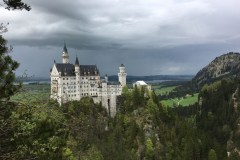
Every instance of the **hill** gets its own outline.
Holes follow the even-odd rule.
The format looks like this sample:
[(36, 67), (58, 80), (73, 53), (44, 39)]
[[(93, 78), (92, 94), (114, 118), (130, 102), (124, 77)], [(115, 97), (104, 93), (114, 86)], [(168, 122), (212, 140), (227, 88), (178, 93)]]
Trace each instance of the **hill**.
[(239, 75), (240, 73), (240, 55), (239, 53), (229, 52), (229, 53), (221, 55), (222, 56), (217, 57), (209, 64), (198, 72), (194, 78), (193, 77), (193, 82), (195, 82), (198, 86), (202, 86), (203, 84), (212, 82), (218, 80), (222, 79), (224, 77), (234, 77)]

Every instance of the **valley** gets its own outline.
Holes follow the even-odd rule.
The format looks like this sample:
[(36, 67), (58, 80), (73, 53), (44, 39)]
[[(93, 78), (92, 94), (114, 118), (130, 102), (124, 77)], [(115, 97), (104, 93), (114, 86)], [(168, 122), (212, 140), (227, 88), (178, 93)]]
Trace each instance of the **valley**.
[[(16, 150), (17, 156), (23, 158), (29, 155), (32, 157), (38, 156), (42, 159), (50, 158), (51, 159), (105, 159), (109, 160), (113, 159), (144, 159), (149, 160), (154, 159), (158, 160), (163, 159), (186, 160), (199, 159), (224, 159), (235, 160), (239, 159), (238, 148), (240, 147), (239, 138), (239, 118), (240, 90), (239, 92), (240, 81), (237, 74), (224, 74), (224, 70), (222, 70), (223, 77), (219, 78), (213, 77), (204, 77), (205, 83), (198, 83), (196, 80), (199, 74), (191, 79), (178, 79), (173, 78), (172, 80), (162, 79), (157, 80), (153, 78), (151, 83), (152, 91), (148, 91), (142, 87), (133, 87), (130, 81), (123, 89), (123, 93), (118, 101), (117, 111), (116, 116), (111, 117), (105, 108), (100, 104), (94, 103), (93, 98), (85, 97), (78, 101), (70, 101), (59, 106), (57, 102), (50, 99), (50, 84), (32, 83), (24, 84), (21, 88), (8, 102), (0, 107), (4, 114), (7, 125), (1, 125), (7, 131), (1, 136), (2, 140), (11, 138), (11, 141), (2, 141), (2, 143), (9, 145), (12, 150)], [(11, 115), (7, 110), (11, 108)], [(201, 71), (201, 76), (206, 74)], [(3, 108), (4, 105), (8, 106), (8, 108)], [(218, 72), (222, 69), (218, 67)], [(48, 146), (53, 146), (50, 150)], [(204, 70), (208, 71), (207, 66)], [(226, 66), (227, 64), (219, 66)]]

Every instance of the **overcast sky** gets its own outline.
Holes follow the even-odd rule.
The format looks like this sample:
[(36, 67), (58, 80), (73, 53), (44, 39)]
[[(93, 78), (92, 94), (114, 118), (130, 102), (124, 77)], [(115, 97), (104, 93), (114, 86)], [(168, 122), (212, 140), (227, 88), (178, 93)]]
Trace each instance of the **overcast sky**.
[(8, 31), (4, 36), (14, 48), (12, 55), (14, 59), (21, 63), (20, 67), (17, 72), (19, 76), (26, 70), (27, 74), (31, 75), (48, 77), (50, 68), (52, 67), (54, 59), (58, 62), (62, 62), (61, 57), (64, 41), (66, 41), (70, 56), (70, 60), (73, 64), (77, 55), (81, 64), (97, 64), (101, 74), (105, 74), (112, 75), (118, 73), (118, 68), (121, 63), (125, 64), (128, 75), (193, 75), (217, 56), (232, 51), (239, 52), (240, 48), (240, 0), (86, 0), (58, 0), (54, 1), (44, 0), (25, 0), (32, 8), (31, 12), (21, 11), (8, 11), (0, 7), (0, 22), (6, 23), (9, 22)]

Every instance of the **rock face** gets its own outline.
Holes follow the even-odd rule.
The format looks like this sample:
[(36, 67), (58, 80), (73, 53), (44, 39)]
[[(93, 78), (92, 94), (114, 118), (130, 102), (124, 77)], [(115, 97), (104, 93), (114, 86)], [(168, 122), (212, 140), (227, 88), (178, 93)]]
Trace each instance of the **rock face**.
[(235, 53), (232, 52), (225, 54), (215, 58), (211, 63), (198, 72), (196, 76), (193, 79), (193, 81), (197, 83), (197, 85), (199, 85), (211, 82), (215, 80), (219, 79), (223, 77), (234, 76), (240, 75), (240, 55), (239, 53)]

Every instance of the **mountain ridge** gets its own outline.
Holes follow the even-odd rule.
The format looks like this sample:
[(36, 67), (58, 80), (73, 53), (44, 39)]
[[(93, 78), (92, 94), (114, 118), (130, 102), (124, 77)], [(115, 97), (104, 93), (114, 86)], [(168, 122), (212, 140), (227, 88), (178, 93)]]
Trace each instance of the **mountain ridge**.
[(206, 66), (200, 70), (192, 80), (199, 86), (206, 83), (210, 83), (216, 80), (218, 80), (224, 77), (235, 77), (240, 75), (240, 53), (236, 52), (230, 52), (228, 53), (227, 53), (217, 57), (211, 62)]

